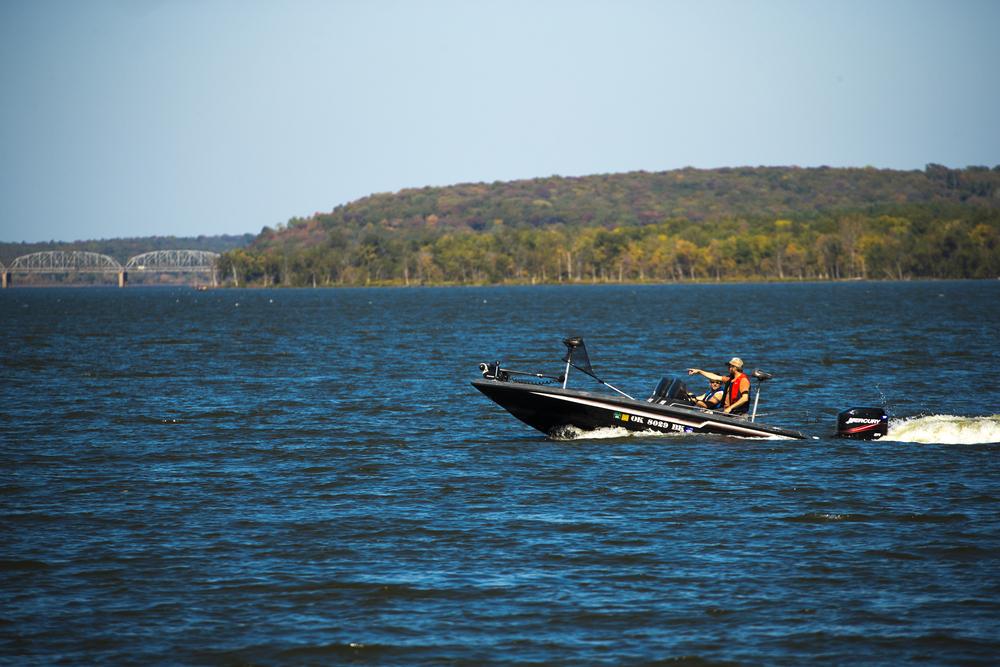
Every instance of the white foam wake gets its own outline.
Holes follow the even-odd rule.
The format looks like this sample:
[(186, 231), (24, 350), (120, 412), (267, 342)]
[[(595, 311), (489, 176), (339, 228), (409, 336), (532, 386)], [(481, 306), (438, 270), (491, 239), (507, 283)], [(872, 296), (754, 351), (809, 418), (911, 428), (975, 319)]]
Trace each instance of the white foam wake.
[(1000, 415), (973, 417), (963, 417), (948, 415), (933, 415), (929, 416), (890, 420), (888, 434), (883, 439), (904, 442), (950, 444), (969, 444), (1000, 443)]
[(682, 433), (667, 433), (654, 430), (638, 431), (631, 431), (623, 427), (603, 427), (592, 430), (584, 430), (571, 426), (564, 426), (550, 436), (554, 439), (559, 440), (594, 439), (612, 439), (634, 437), (666, 436), (670, 437), (678, 435), (685, 435)]

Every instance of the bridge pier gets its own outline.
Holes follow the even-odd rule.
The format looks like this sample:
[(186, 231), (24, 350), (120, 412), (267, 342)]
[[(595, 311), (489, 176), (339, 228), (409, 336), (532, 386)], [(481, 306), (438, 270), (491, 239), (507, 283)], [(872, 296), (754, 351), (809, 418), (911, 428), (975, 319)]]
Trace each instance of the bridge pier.
[(118, 287), (123, 288), (126, 286), (128, 274), (127, 276), (127, 271), (122, 270), (118, 272)]
[(0, 284), (2, 284), (2, 289), (6, 289), (12, 285), (12, 274), (5, 270), (0, 275)]

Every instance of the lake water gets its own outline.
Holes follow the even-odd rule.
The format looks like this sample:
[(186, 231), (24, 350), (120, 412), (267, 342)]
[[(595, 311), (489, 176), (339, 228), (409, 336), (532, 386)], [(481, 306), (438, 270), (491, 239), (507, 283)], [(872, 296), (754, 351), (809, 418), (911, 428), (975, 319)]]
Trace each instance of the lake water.
[[(322, 290), (10, 289), (0, 293), (3, 330), (0, 438), (0, 662), (16, 664), (101, 663), (635, 664), (662, 661), (695, 664), (995, 663), (1000, 647), (1000, 388), (995, 378), (1000, 328), (1000, 281), (970, 282)], [(694, 366), (720, 371), (733, 354), (775, 375), (761, 396), (761, 420), (818, 436), (806, 441), (750, 440), (721, 437), (596, 434), (555, 442), (515, 420), (469, 385), (484, 360), (558, 375), (564, 335), (584, 335), (596, 373), (631, 394), (646, 396), (660, 378)], [(832, 440), (837, 411), (861, 405), (886, 406), (893, 418), (888, 439), (869, 443)], [(569, 386), (598, 388), (578, 373)]]

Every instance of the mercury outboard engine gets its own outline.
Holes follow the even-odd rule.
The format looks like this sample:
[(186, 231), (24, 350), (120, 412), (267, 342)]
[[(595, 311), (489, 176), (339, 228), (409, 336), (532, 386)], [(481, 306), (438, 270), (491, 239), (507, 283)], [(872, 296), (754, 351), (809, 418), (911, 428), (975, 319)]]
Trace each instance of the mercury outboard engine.
[(888, 428), (888, 415), (884, 409), (869, 407), (854, 407), (839, 413), (837, 427), (837, 437), (867, 440), (879, 439), (887, 434)]

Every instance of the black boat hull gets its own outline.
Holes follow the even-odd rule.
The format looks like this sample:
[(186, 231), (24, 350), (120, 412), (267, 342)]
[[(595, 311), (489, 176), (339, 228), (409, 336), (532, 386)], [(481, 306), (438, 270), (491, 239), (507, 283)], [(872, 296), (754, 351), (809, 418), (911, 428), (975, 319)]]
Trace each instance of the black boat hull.
[(796, 431), (770, 426), (717, 412), (678, 403), (661, 404), (602, 394), (520, 382), (488, 379), (471, 382), (478, 390), (526, 424), (550, 436), (559, 436), (569, 427), (587, 431), (603, 428), (622, 428), (632, 431), (671, 433), (711, 433), (744, 437), (782, 438), (803, 439), (805, 435)]

